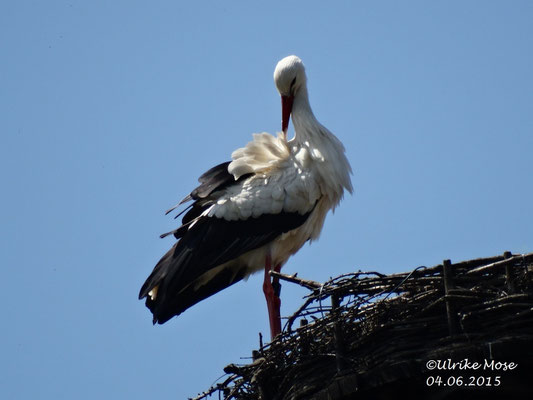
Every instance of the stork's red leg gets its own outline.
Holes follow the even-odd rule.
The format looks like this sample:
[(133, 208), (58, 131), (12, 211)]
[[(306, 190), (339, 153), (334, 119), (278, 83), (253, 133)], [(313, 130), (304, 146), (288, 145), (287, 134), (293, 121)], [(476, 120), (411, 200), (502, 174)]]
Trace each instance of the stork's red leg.
[[(278, 278), (271, 279), (270, 272), (272, 268), (272, 263), (270, 255), (267, 255), (265, 262), (265, 273), (263, 287), (269, 315), (270, 328), (272, 341), (281, 331), (280, 307), (281, 303), (279, 296), (281, 286)], [(281, 264), (274, 268), (275, 271), (280, 272)]]

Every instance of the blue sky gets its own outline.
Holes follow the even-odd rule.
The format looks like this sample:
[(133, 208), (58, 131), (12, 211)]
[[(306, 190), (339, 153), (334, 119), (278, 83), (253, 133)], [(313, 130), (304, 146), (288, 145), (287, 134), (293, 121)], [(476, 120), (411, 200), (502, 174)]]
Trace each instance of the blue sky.
[[(457, 261), (509, 252), (533, 252), (532, 162), (533, 134), (533, 3), (528, 1), (491, 1), (403, 2), (339, 1), (325, 6), (319, 1), (222, 2), (72, 1), (3, 2), (0, 6), (0, 104), (1, 250), (3, 322), (0, 334), (0, 396), (8, 399), (59, 398), (186, 398), (206, 389), (230, 362), (243, 362), (258, 345), (258, 332), (268, 333), (268, 320), (259, 275), (203, 302), (162, 326), (152, 327), (150, 313), (137, 298), (139, 288), (161, 255), (172, 245), (172, 239), (159, 240), (158, 235), (174, 228), (177, 222), (163, 212), (195, 187), (196, 178), (212, 165), (227, 160), (233, 150), (248, 142), (253, 132), (280, 131), (280, 101), (271, 77), (277, 61), (288, 54), (300, 55), (307, 67), (311, 103), (318, 119), (344, 142), (353, 170), (354, 191), (328, 219), (320, 241), (303, 248), (283, 269), (317, 281), (355, 270), (376, 270), (386, 273), (406, 271), (421, 265), (435, 265), (447, 258)], [(285, 283), (282, 293), (282, 313), (289, 316), (299, 305), (306, 290)]]

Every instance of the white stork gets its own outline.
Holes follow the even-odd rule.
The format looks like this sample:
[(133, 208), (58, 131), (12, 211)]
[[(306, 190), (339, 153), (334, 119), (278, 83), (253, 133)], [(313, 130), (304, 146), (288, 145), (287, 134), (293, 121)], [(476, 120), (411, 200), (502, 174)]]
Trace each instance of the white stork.
[[(161, 324), (199, 302), (264, 268), (265, 277), (263, 288), (267, 303), (272, 340), (281, 332), (279, 288), (279, 281), (269, 275), (271, 270), (279, 271), (282, 265), (308, 241), (313, 241), (319, 237), (327, 213), (339, 204), (345, 190), (352, 192), (350, 177), (351, 169), (342, 144), (332, 133), (317, 121), (309, 104), (305, 70), (302, 62), (297, 56), (289, 56), (278, 62), (274, 72), (274, 80), (282, 101), (282, 132), (275, 137), (267, 133), (254, 134), (251, 142), (231, 154), (232, 161), (215, 166), (199, 178), (200, 185), (179, 203), (194, 201), (183, 212), (187, 211), (179, 228), (162, 236), (173, 234), (178, 241), (160, 260), (140, 290), (139, 299), (146, 298), (146, 305), (153, 314), (153, 323)], [(293, 139), (287, 141), (287, 128), (292, 114), (295, 134)]]

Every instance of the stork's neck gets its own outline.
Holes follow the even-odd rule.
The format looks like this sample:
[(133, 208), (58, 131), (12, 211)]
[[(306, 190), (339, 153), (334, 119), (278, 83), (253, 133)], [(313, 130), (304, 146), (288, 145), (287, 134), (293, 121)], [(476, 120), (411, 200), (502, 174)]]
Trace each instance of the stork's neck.
[(295, 96), (291, 115), (293, 120), (295, 136), (292, 142), (296, 145), (296, 149), (304, 147), (309, 151), (310, 156), (314, 161), (315, 165), (321, 165), (316, 171), (321, 177), (321, 185), (324, 186), (323, 193), (327, 193), (331, 200), (333, 205), (338, 204), (343, 194), (343, 188), (352, 193), (352, 187), (350, 178), (351, 168), (349, 163), (345, 155), (344, 147), (340, 141), (326, 128), (318, 122), (314, 115), (310, 106), (306, 87), (302, 86)]
[(299, 143), (303, 143), (306, 141), (313, 142), (314, 137), (321, 134), (320, 124), (314, 115), (310, 105), (306, 86), (302, 86), (295, 96), (292, 110), (292, 114), (291, 114), (294, 126), (295, 136), (294, 140)]

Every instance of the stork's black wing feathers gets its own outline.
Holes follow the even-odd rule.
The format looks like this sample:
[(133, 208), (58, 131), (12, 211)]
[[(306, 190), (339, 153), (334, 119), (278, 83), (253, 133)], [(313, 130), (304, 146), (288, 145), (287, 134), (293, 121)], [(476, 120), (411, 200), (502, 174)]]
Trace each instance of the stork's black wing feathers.
[[(233, 175), (228, 173), (228, 167), (231, 161), (227, 161), (212, 168), (207, 171), (198, 178), (200, 185), (196, 188), (178, 204), (182, 204), (191, 200), (197, 200), (205, 198), (215, 191), (223, 188), (236, 182), (236, 181)], [(245, 174), (238, 179), (238, 181), (246, 178), (251, 174)]]
[(244, 265), (233, 270), (219, 270), (203, 286), (199, 286), (197, 281), (202, 275), (239, 256), (264, 245), (283, 233), (296, 228), (305, 222), (309, 214), (287, 213), (265, 215), (247, 220), (229, 221), (214, 217), (201, 217), (192, 228), (188, 230), (166, 255), (161, 259), (141, 290), (139, 298), (145, 298), (153, 288), (157, 286), (157, 296), (153, 302), (149, 295), (145, 303), (154, 315), (154, 322), (164, 323), (174, 315), (178, 315), (196, 303), (241, 280), (247, 271)]
[[(231, 161), (227, 161), (217, 165), (204, 173), (198, 178), (199, 186), (197, 187), (188, 195), (177, 204), (165, 212), (168, 214), (174, 210), (180, 205), (189, 201), (204, 198), (210, 195), (213, 191), (218, 190), (235, 182), (234, 176), (228, 173), (228, 167)], [(248, 176), (241, 176), (239, 180)]]
[(178, 239), (183, 235), (184, 231), (188, 228), (188, 224), (201, 215), (201, 213), (214, 203), (214, 199), (207, 198), (214, 192), (222, 190), (227, 187), (237, 183), (249, 177), (252, 173), (242, 175), (236, 181), (233, 175), (228, 172), (228, 167), (231, 162), (230, 161), (219, 164), (210, 169), (198, 178), (200, 185), (196, 188), (178, 204), (165, 212), (168, 214), (174, 210), (180, 205), (189, 201), (194, 200), (196, 201), (178, 214), (175, 218), (186, 212), (182, 220), (182, 226), (175, 230), (162, 234), (162, 238), (172, 234)]
[(235, 182), (234, 176), (228, 173), (228, 168), (230, 161), (219, 164), (212, 168), (200, 176), (198, 180), (201, 184), (191, 192), (190, 196), (193, 199), (205, 198), (215, 190), (231, 183)]
[[(216, 267), (264, 245), (271, 241), (281, 234), (297, 228), (305, 222), (312, 210), (305, 214), (283, 212), (278, 214), (269, 214), (245, 220), (229, 221), (219, 218), (200, 215), (217, 200), (212, 194), (238, 182), (244, 177), (236, 181), (227, 171), (228, 163), (223, 163), (211, 169), (200, 177), (200, 186), (193, 191), (189, 197), (195, 201), (183, 218), (183, 225), (171, 233), (179, 240), (160, 260), (140, 290), (139, 298), (147, 297), (146, 304), (154, 316), (154, 323), (162, 323), (202, 300), (241, 280), (247, 274), (246, 266), (233, 265), (233, 269), (216, 269)], [(151, 290), (158, 290), (154, 300), (148, 295)], [(211, 274), (208, 280), (200, 278), (207, 272)]]

